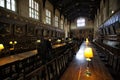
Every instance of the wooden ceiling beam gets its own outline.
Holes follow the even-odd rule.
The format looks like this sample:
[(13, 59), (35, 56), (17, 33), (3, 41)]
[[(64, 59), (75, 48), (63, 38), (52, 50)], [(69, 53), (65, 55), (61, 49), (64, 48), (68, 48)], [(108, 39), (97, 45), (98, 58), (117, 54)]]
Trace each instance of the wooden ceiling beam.
[(60, 10), (60, 15), (63, 15), (69, 19), (75, 19), (76, 17), (83, 16), (93, 19), (95, 14), (96, 14), (97, 8), (99, 8), (100, 4), (100, 1), (102, 0), (48, 0), (51, 1), (54, 6), (54, 11), (56, 9)]

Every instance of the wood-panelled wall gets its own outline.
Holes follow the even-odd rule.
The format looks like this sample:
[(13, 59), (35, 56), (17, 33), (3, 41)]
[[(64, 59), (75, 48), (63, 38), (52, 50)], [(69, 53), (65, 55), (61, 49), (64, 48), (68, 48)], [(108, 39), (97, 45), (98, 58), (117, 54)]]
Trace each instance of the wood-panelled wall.
[(19, 15), (4, 9), (0, 8), (0, 43), (2, 43), (3, 44), (5, 48), (0, 54), (0, 56), (9, 55), (11, 51), (10, 52), (11, 45), (8, 43), (11, 41), (17, 41), (17, 44), (15, 44), (15, 49), (13, 50), (17, 53), (26, 51), (35, 49), (36, 47), (36, 42), (37, 40), (45, 37), (45, 36), (49, 36), (49, 38), (53, 40), (59, 37), (59, 38), (63, 38), (65, 37), (64, 34), (65, 36), (64, 30), (62, 30), (58, 28), (54, 27), (50, 25), (44, 24), (36, 20), (32, 20), (32, 19), (19, 16)]

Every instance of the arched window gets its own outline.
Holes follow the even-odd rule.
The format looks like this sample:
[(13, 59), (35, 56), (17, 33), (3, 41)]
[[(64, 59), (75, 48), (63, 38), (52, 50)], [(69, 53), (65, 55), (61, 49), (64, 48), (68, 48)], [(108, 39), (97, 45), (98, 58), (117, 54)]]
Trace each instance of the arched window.
[(77, 21), (77, 27), (84, 27), (85, 25), (85, 18), (79, 18)]

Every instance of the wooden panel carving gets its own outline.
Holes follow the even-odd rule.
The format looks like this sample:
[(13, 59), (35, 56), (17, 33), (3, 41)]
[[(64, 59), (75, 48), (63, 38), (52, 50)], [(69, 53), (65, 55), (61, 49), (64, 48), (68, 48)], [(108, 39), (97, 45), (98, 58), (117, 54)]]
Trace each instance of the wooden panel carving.
[(49, 31), (49, 37), (53, 36), (52, 35), (52, 31)]
[(48, 30), (44, 29), (43, 34), (43, 36), (47, 36), (47, 31)]
[(113, 26), (114, 28), (114, 25), (111, 25), (110, 28), (110, 32), (112, 35), (115, 34), (114, 30)]
[(115, 25), (116, 34), (119, 35), (120, 35), (120, 23), (118, 22), (116, 22)]
[(25, 35), (25, 25), (16, 24), (15, 26), (14, 33), (15, 31), (15, 36), (21, 36)]
[(43, 30), (41, 29), (36, 29), (36, 35), (39, 36), (43, 36)]
[(55, 37), (55, 33), (56, 34), (54, 30), (53, 32), (53, 37)]
[(107, 35), (109, 35), (109, 31), (108, 27), (106, 27), (106, 31)]
[(27, 28), (27, 36), (34, 36), (35, 34), (35, 25), (28, 25)]
[(4, 36), (12, 34), (11, 33), (11, 25), (7, 23), (0, 22), (0, 36)]

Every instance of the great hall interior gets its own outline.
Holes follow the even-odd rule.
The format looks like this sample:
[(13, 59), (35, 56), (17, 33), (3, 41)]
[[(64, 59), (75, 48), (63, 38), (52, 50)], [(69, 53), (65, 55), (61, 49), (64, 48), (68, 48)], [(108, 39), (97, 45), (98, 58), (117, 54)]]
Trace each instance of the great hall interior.
[(0, 0), (0, 80), (120, 80), (120, 0)]

